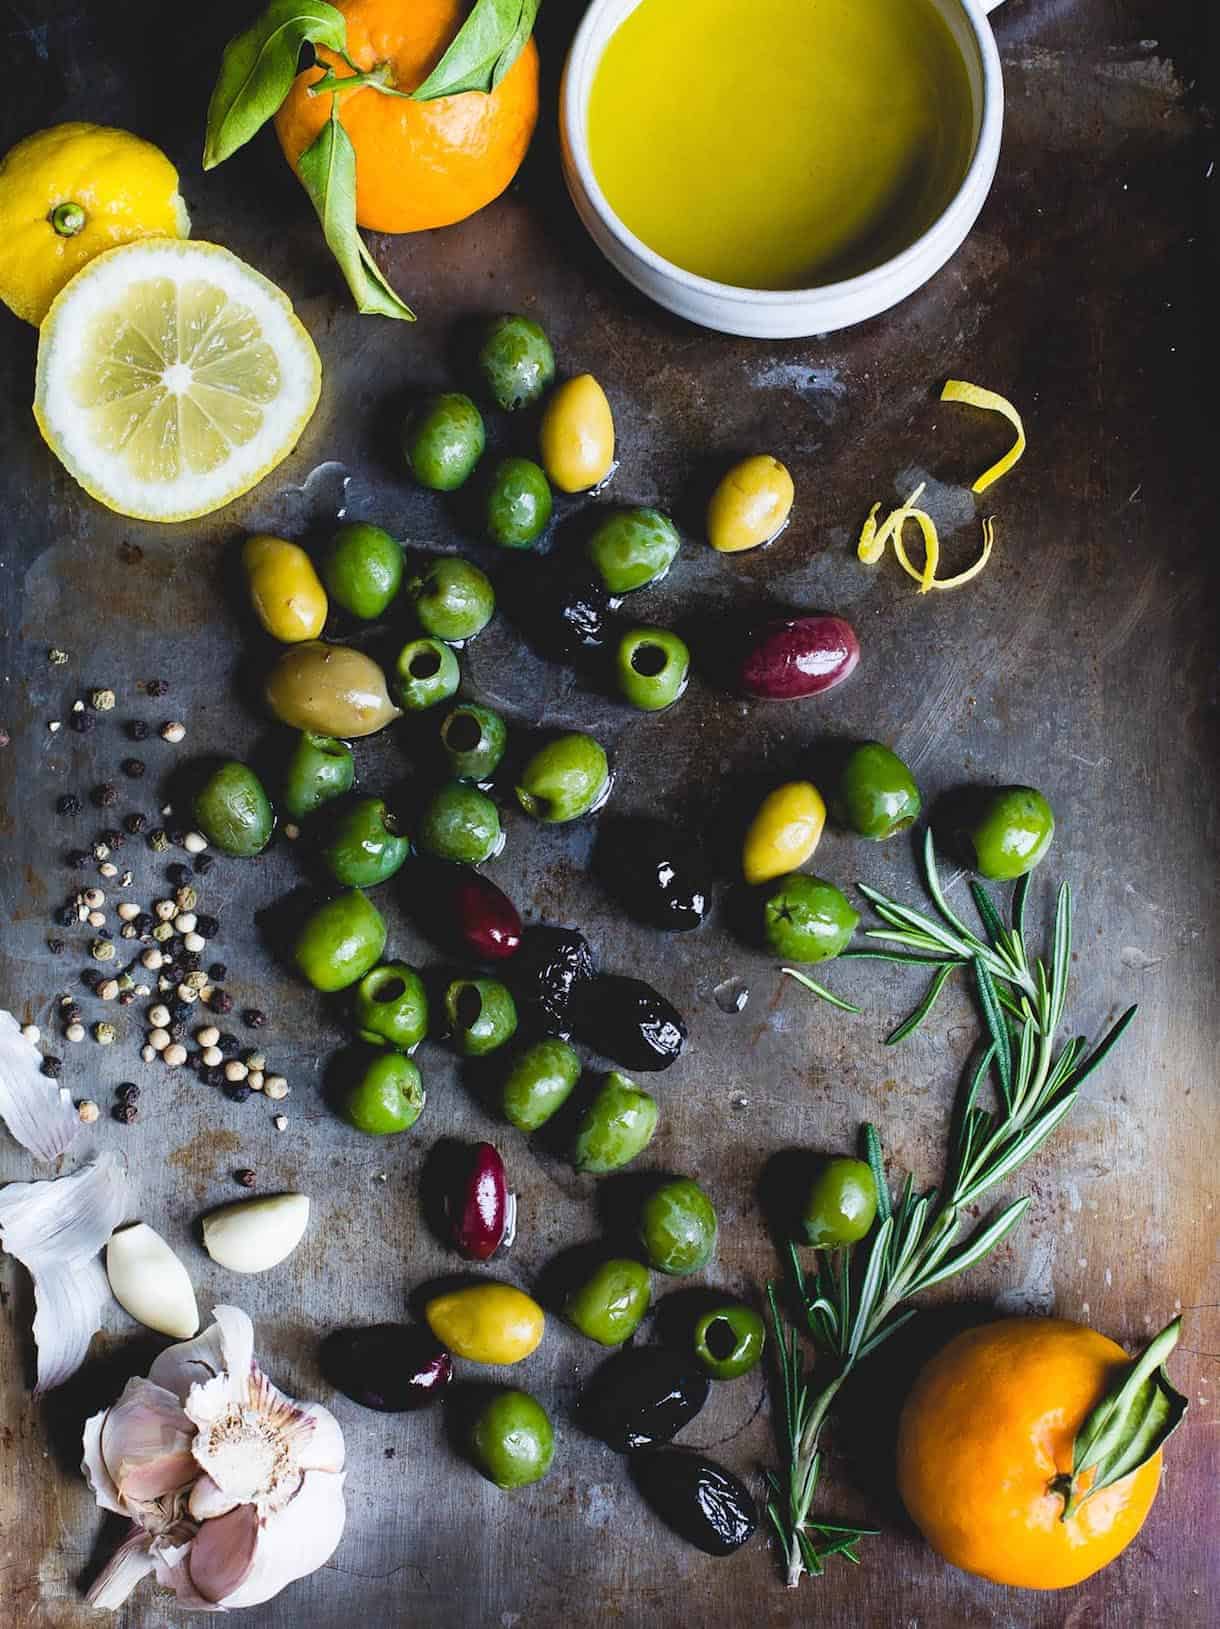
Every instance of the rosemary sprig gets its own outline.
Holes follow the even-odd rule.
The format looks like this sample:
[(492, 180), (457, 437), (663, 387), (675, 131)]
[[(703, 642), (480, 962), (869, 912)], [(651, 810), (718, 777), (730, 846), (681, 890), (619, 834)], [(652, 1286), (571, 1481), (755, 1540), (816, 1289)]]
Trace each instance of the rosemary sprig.
[[(952, 912), (943, 894), (929, 833), (924, 850), (925, 878), (939, 921), (868, 888), (863, 889), (887, 927), (867, 937), (902, 947), (884, 958), (938, 962), (930, 992), (890, 1040), (900, 1039), (926, 1018), (953, 969), (970, 968), (988, 1041), (958, 1104), (944, 1188), (916, 1194), (910, 1175), (896, 1205), (886, 1185), (880, 1139), (872, 1126), (864, 1127), (865, 1153), (878, 1181), (878, 1220), (867, 1244), (819, 1255), (815, 1274), (807, 1280), (794, 1244), (787, 1248), (795, 1304), (818, 1353), (806, 1371), (797, 1329), (782, 1318), (774, 1284), (767, 1286), (778, 1372), (780, 1448), (786, 1474), (770, 1476), (769, 1516), (782, 1545), (788, 1587), (822, 1571), (827, 1557), (838, 1553), (858, 1562), (855, 1546), (867, 1530), (820, 1525), (811, 1514), (821, 1466), (820, 1435), (838, 1392), (853, 1368), (913, 1317), (910, 1299), (979, 1263), (1009, 1235), (1031, 1202), (1026, 1196), (1014, 1200), (963, 1239), (964, 1211), (1026, 1161), (1070, 1111), (1083, 1081), (1104, 1059), (1136, 1014), (1130, 1007), (1091, 1053), (1084, 1037), (1071, 1038), (1056, 1051), (1055, 1038), (1064, 1010), (1070, 966), (1072, 903), (1066, 883), (1058, 892), (1049, 955), (1045, 962), (1027, 950), (1024, 926), (1027, 878), (1016, 884), (1008, 927), (981, 884), (971, 885), (984, 936), (977, 935)], [(982, 1107), (979, 1097), (989, 1076), (994, 1086), (995, 1107)]]

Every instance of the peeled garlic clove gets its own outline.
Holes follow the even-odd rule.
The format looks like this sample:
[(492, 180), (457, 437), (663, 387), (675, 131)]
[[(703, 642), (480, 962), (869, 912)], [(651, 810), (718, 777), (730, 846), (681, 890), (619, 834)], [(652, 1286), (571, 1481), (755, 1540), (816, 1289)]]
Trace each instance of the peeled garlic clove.
[(205, 1249), (215, 1262), (236, 1272), (253, 1273), (265, 1271), (287, 1258), (300, 1242), (308, 1223), (311, 1201), (304, 1194), (289, 1193), (239, 1202), (223, 1207), (204, 1218), (202, 1226)]
[(191, 1339), (199, 1329), (199, 1318), (195, 1294), (186, 1268), (164, 1239), (146, 1224), (140, 1222), (114, 1232), (106, 1247), (106, 1269), (112, 1293), (118, 1302), (134, 1319), (157, 1332), (181, 1339)]

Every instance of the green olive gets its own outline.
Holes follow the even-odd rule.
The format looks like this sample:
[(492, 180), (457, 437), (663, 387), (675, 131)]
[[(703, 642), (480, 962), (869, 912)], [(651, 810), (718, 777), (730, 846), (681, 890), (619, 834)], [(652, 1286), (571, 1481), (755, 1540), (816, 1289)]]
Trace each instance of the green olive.
[(1052, 842), (1055, 826), (1053, 813), (1045, 797), (1032, 787), (1009, 786), (994, 789), (984, 797), (978, 817), (966, 835), (973, 849), (975, 870), (983, 877), (996, 880), (1010, 880), (1026, 874), (1040, 862)]
[(597, 527), (588, 544), (589, 557), (609, 593), (617, 596), (639, 589), (662, 578), (668, 571), (679, 550), (681, 539), (671, 520), (660, 512), (649, 508), (622, 510), (610, 516)]
[(428, 1025), (428, 1007), (425, 986), (417, 971), (404, 962), (382, 963), (363, 976), (356, 988), (353, 1009), (354, 1026), (359, 1037), (367, 1043), (410, 1053), (426, 1037)]
[(265, 697), (272, 713), (282, 722), (296, 728), (344, 738), (362, 737), (376, 732), (401, 715), (388, 696), (384, 674), (376, 662), (358, 650), (317, 641), (290, 646), (279, 659), (267, 682)]
[(452, 774), (457, 779), (478, 782), (488, 781), (499, 765), (507, 745), (507, 731), (503, 719), (491, 709), (468, 703), (456, 707), (446, 714), (440, 728), (440, 741)]
[(418, 848), (434, 857), (472, 865), (481, 864), (499, 852), (504, 841), (497, 806), (487, 795), (474, 786), (455, 781), (441, 788), (431, 799), (421, 818), (417, 834)]
[(483, 1056), (499, 1047), (512, 1038), (517, 1026), (517, 1012), (513, 998), (506, 986), (495, 979), (456, 979), (445, 988), (444, 1003), (449, 1028), (457, 1050), (465, 1057)]
[(648, 1270), (637, 1261), (626, 1258), (615, 1258), (604, 1262), (580, 1285), (567, 1296), (564, 1311), (567, 1321), (582, 1334), (604, 1346), (619, 1346), (634, 1334), (649, 1307), (651, 1292)]
[(505, 1119), (524, 1132), (534, 1132), (553, 1116), (569, 1098), (581, 1074), (580, 1058), (572, 1047), (562, 1040), (547, 1039), (527, 1047), (514, 1058), (503, 1088), (502, 1103)]
[(706, 1193), (692, 1179), (677, 1179), (661, 1184), (645, 1201), (641, 1209), (639, 1233), (651, 1266), (669, 1275), (681, 1276), (705, 1267), (714, 1255), (718, 1229), (716, 1212)]
[(584, 1113), (577, 1128), (572, 1160), (578, 1171), (602, 1175), (622, 1167), (638, 1156), (653, 1138), (658, 1118), (658, 1106), (655, 1099), (618, 1071), (611, 1071)]
[(280, 803), (285, 814), (295, 821), (303, 820), (325, 803), (350, 791), (354, 782), (354, 761), (351, 749), (346, 742), (310, 731), (301, 731), (285, 765)]
[(468, 396), (452, 391), (427, 400), (408, 420), (403, 431), (403, 452), (408, 468), (420, 484), (432, 490), (446, 492), (458, 489), (472, 473), (485, 448), (485, 429), (479, 410)]
[(671, 706), (685, 691), (689, 674), (690, 652), (683, 640), (667, 630), (648, 626), (630, 629), (622, 636), (616, 652), (615, 669), (617, 686), (624, 699), (642, 711), (659, 711)]
[(805, 1242), (819, 1248), (837, 1248), (858, 1242), (867, 1235), (875, 1219), (878, 1197), (876, 1181), (871, 1168), (865, 1161), (842, 1157), (824, 1161), (809, 1190), (802, 1213), (802, 1227)]
[(355, 522), (340, 526), (332, 538), (322, 563), (322, 577), (331, 601), (362, 620), (373, 620), (383, 615), (399, 591), (403, 574), (403, 551), (401, 545), (382, 528), (367, 523)]
[(530, 1394), (519, 1390), (506, 1390), (497, 1394), (483, 1406), (474, 1422), (471, 1434), (471, 1449), (476, 1465), (495, 1486), (508, 1490), (530, 1485), (542, 1479), (550, 1469), (554, 1454), (554, 1431), (545, 1410)]
[(425, 1105), (426, 1096), (418, 1066), (401, 1052), (387, 1051), (365, 1059), (362, 1070), (344, 1089), (340, 1103), (343, 1118), (356, 1129), (370, 1135), (389, 1135), (409, 1129), (418, 1119)]
[(298, 932), (293, 948), (293, 959), (300, 972), (318, 990), (329, 993), (344, 989), (362, 978), (380, 959), (386, 942), (386, 924), (377, 909), (359, 889), (350, 889), (315, 909)]
[(555, 360), (548, 337), (538, 322), (520, 315), (503, 315), (494, 319), (486, 328), (478, 354), (478, 363), (489, 392), (499, 407), (511, 412), (536, 403), (555, 378)]
[(518, 800), (527, 813), (546, 823), (564, 823), (590, 813), (604, 802), (610, 788), (610, 773), (605, 751), (593, 737), (577, 732), (571, 732), (560, 736), (537, 751), (524, 768), (516, 787)]
[(765, 1345), (766, 1333), (763, 1319), (754, 1309), (740, 1303), (731, 1303), (714, 1309), (704, 1314), (696, 1323), (694, 1335), (695, 1352), (702, 1366), (714, 1380), (728, 1380), (744, 1375), (757, 1365)]
[(261, 852), (270, 840), (274, 826), (274, 814), (260, 780), (247, 765), (230, 760), (221, 764), (211, 773), (194, 796), (194, 817), (200, 829), (213, 845), (224, 853), (239, 857), (250, 857)]
[(906, 764), (889, 748), (878, 742), (864, 742), (851, 749), (840, 767), (831, 801), (834, 819), (847, 829), (871, 840), (883, 840), (909, 827), (919, 816), (922, 805), (918, 788)]
[(776, 955), (794, 961), (813, 963), (834, 958), (847, 946), (859, 921), (859, 916), (838, 888), (816, 876), (793, 873), (779, 879), (764, 902), (764, 929), (767, 942)]
[(532, 547), (545, 530), (551, 516), (553, 503), (551, 489), (544, 472), (537, 464), (525, 458), (511, 457), (501, 461), (493, 471), (486, 498), (486, 531), (491, 541), (504, 549), (526, 549)]
[(412, 580), (407, 586), (420, 625), (426, 633), (447, 642), (463, 642), (476, 636), (490, 622), (495, 610), (495, 598), (492, 586), (485, 573), (469, 562), (454, 556), (447, 556), (436, 560), (421, 577)]
[(410, 641), (402, 648), (396, 661), (396, 694), (405, 711), (420, 711), (448, 700), (457, 692), (461, 677), (459, 662), (452, 648), (439, 639), (426, 637)]
[(319, 853), (322, 862), (334, 880), (344, 886), (368, 888), (386, 881), (398, 872), (412, 852), (409, 839), (398, 830), (397, 822), (382, 799), (371, 797), (353, 800), (325, 817), (325, 834)]

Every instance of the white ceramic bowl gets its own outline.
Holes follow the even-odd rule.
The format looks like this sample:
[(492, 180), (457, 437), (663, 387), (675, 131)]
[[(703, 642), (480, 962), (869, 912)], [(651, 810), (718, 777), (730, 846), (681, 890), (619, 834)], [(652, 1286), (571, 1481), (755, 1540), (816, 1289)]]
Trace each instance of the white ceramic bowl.
[(958, 249), (977, 218), (993, 181), (1001, 143), (1003, 92), (999, 55), (986, 16), (1001, 0), (933, 0), (956, 41), (966, 66), (973, 103), (974, 141), (972, 160), (957, 192), (937, 221), (905, 250), (860, 275), (805, 290), (747, 290), (690, 273), (659, 255), (628, 229), (609, 204), (590, 163), (587, 129), (588, 102), (595, 73), (609, 38), (641, 0), (592, 0), (569, 50), (560, 95), (560, 136), (566, 182), (578, 214), (604, 255), (624, 277), (660, 305), (704, 327), (737, 335), (768, 338), (804, 337), (840, 329), (878, 315), (923, 285)]

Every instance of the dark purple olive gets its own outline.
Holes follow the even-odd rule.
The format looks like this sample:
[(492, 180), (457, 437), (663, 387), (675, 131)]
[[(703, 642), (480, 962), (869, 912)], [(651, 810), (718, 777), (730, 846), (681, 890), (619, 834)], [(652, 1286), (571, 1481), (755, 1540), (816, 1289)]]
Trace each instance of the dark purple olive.
[(519, 619), (530, 642), (543, 655), (557, 662), (578, 663), (598, 654), (608, 642), (612, 607), (609, 593), (598, 578), (581, 570), (562, 566), (540, 569), (530, 576), (527, 594), (522, 596), (519, 608)]
[(858, 638), (849, 623), (836, 616), (814, 616), (773, 622), (757, 636), (740, 667), (740, 687), (746, 695), (765, 700), (795, 699), (824, 692), (844, 681), (857, 666), (860, 654)]
[(711, 903), (710, 877), (704, 859), (687, 835), (680, 835), (661, 823), (629, 819), (608, 834), (598, 860), (607, 884), (630, 914), (640, 921), (664, 931), (687, 931), (701, 926)]
[(438, 1398), (452, 1377), (452, 1359), (425, 1327), (389, 1323), (335, 1331), (321, 1343), (321, 1368), (331, 1384), (361, 1406), (385, 1412), (400, 1412), (418, 1409)]
[(515, 1227), (516, 1197), (509, 1193), (503, 1160), (494, 1145), (484, 1142), (475, 1145), (449, 1197), (448, 1207), (452, 1242), (460, 1254), (471, 1260), (484, 1261), (490, 1258), (503, 1243), (511, 1241)]
[(517, 909), (504, 893), (485, 876), (464, 869), (454, 882), (450, 904), (454, 937), (458, 944), (476, 958), (483, 960), (503, 960), (515, 955), (522, 941), (522, 923)]
[(587, 940), (574, 929), (540, 926), (528, 929), (513, 964), (512, 979), (522, 1025), (538, 1033), (568, 1039), (573, 1032), (584, 991), (595, 972), (593, 955)]
[(599, 1367), (580, 1398), (579, 1417), (582, 1427), (617, 1452), (624, 1453), (667, 1443), (699, 1413), (708, 1398), (711, 1381), (697, 1365), (661, 1347), (637, 1347), (624, 1350)]
[(743, 1483), (725, 1468), (699, 1454), (679, 1449), (636, 1454), (631, 1461), (632, 1476), (648, 1504), (679, 1536), (711, 1556), (728, 1555), (745, 1543), (758, 1528), (758, 1510), (754, 1499)]
[(630, 1071), (659, 1071), (667, 1068), (681, 1055), (687, 1036), (686, 1024), (671, 1003), (645, 982), (627, 977), (602, 975), (594, 981), (579, 1009), (579, 1034), (590, 1046)]

